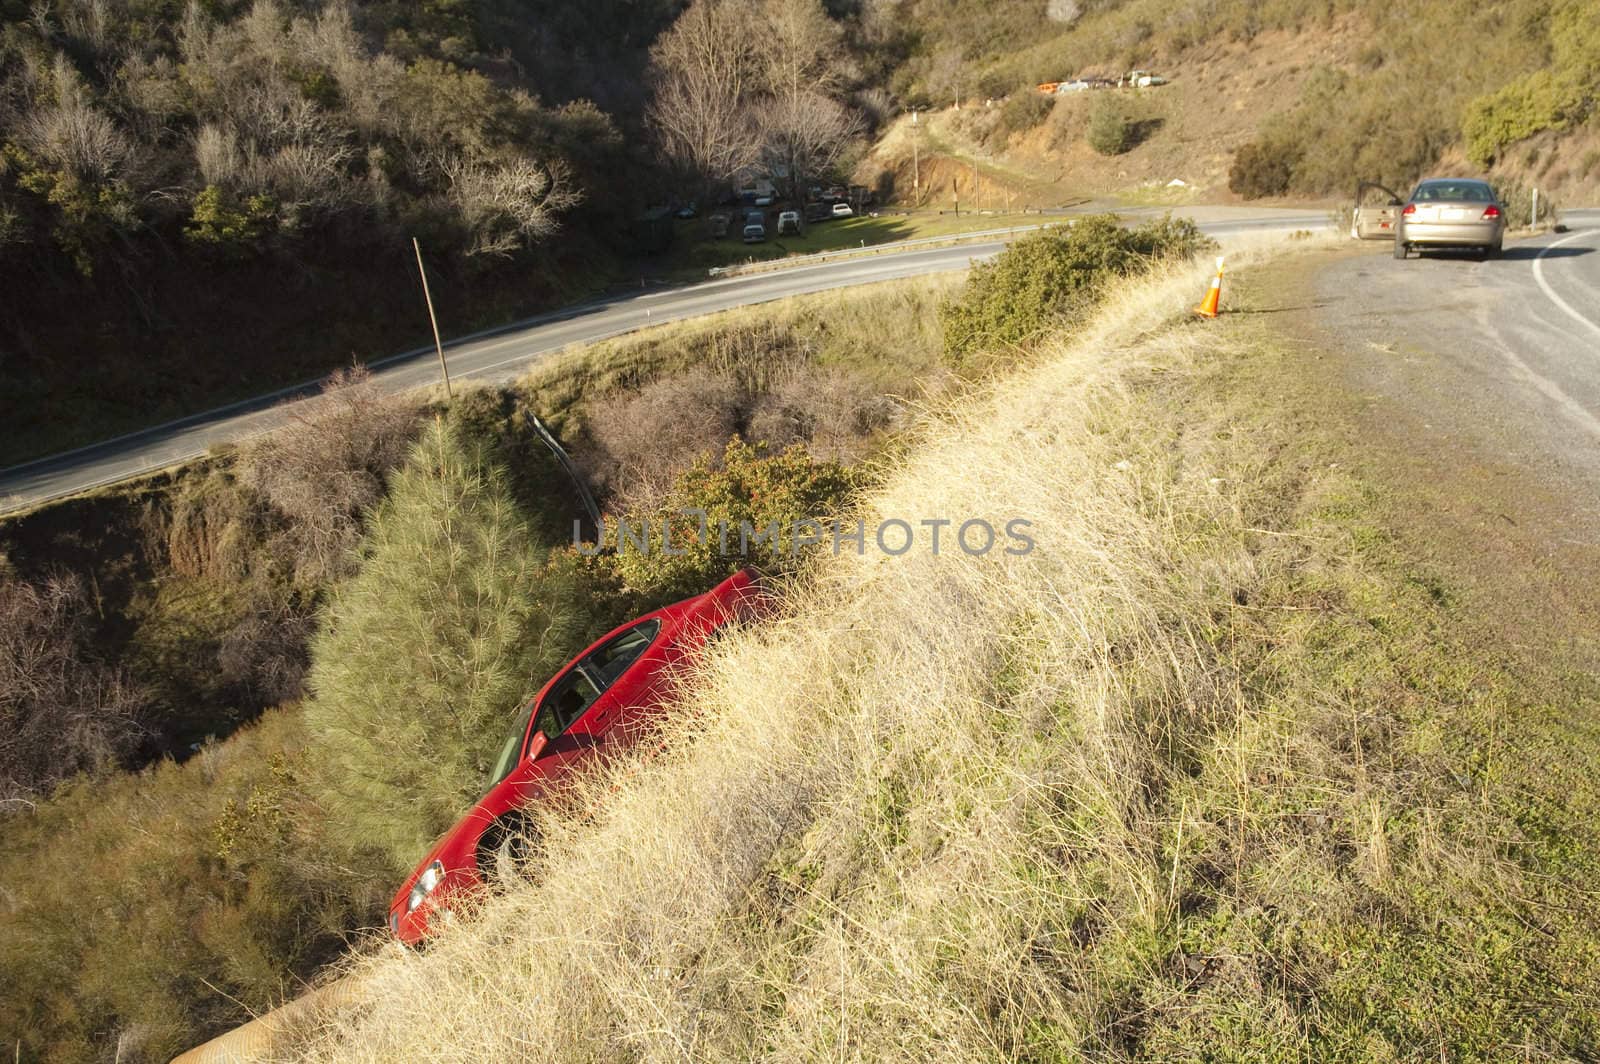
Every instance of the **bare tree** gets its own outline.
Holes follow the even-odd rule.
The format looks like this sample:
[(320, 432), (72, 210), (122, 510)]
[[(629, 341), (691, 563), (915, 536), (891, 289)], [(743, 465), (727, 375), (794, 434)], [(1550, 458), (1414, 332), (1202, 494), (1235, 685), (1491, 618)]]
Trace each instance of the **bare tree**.
[(861, 118), (830, 97), (816, 92), (800, 91), (773, 98), (763, 111), (764, 153), (771, 167), (783, 167), (797, 197), (803, 194), (808, 179), (828, 171), (838, 160), (852, 139), (861, 129)]
[(382, 395), (362, 368), (335, 374), (309, 413), (296, 415), (291, 423), (249, 445), (242, 454), (238, 472), (244, 482), (259, 492), (287, 523), (277, 547), (300, 585), (313, 587), (350, 574), (352, 552), (360, 538), (362, 515), (382, 498), (386, 476), (404, 460), (419, 427), (416, 406), (402, 399)]
[(201, 126), (195, 137), (195, 158), (202, 180), (208, 185), (227, 187), (235, 185), (239, 182), (244, 166), (237, 135), (229, 125), (208, 123)]
[(810, 364), (791, 367), (771, 390), (757, 397), (749, 419), (748, 439), (767, 442), (776, 452), (796, 443), (804, 443), (811, 454), (821, 460), (849, 463), (863, 457), (871, 448), (873, 436), (892, 427), (901, 411), (893, 399), (881, 393), (866, 377), (835, 367), (820, 368)]
[(618, 513), (650, 511), (665, 496), (675, 477), (705, 453), (718, 454), (737, 430), (748, 399), (731, 375), (698, 368), (653, 382), (634, 392), (624, 392), (596, 401), (587, 420), (589, 443), (579, 454), (579, 462), (609, 498), (608, 507)]
[(655, 96), (646, 114), (668, 159), (709, 185), (732, 179), (757, 159), (760, 141), (749, 105), (752, 94), (759, 89), (759, 72), (754, 44), (758, 31), (747, 7), (736, 0), (695, 0), (651, 50)]
[(543, 167), (527, 159), (517, 159), (499, 165), (470, 162), (456, 155), (443, 164), (449, 183), (449, 195), (471, 235), (468, 255), (506, 257), (558, 230), (557, 213), (575, 205), (581, 197), (571, 184), (565, 168), (557, 162)]
[(92, 607), (81, 580), (62, 575), (37, 584), (0, 576), (0, 802), (39, 793), (79, 772), (101, 770), (117, 763), (134, 748), (143, 732), (144, 696), (123, 674), (92, 659), (87, 652)]
[(807, 179), (829, 169), (839, 158), (851, 137), (861, 130), (860, 118), (834, 99), (843, 81), (837, 58), (842, 52), (840, 27), (828, 17), (819, 0), (766, 0), (761, 9), (765, 28), (760, 40), (760, 69), (767, 99), (761, 104), (763, 152), (771, 168), (787, 174), (794, 195), (803, 195)]
[(127, 177), (138, 163), (138, 147), (109, 117), (95, 109), (83, 81), (64, 55), (57, 55), (52, 72), (54, 103), (36, 105), (24, 124), (22, 132), (28, 147), (50, 162), (84, 180), (99, 183)]

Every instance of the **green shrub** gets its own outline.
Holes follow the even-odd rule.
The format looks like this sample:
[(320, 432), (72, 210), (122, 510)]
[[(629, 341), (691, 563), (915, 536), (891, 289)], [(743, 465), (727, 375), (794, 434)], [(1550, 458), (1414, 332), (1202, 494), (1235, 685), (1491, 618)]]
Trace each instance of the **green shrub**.
[(449, 425), (434, 423), (415, 447), (409, 463), (392, 478), (389, 496), (372, 515), (361, 571), (332, 592), (322, 631), (313, 642), (307, 722), (323, 758), (325, 796), (343, 831), (381, 849), (401, 865), (412, 860), (483, 791), (486, 774), (512, 713), (569, 654), (580, 634), (571, 568), (548, 564), (530, 548), (528, 534), (501, 472), (464, 446)]
[(1086, 138), (1091, 148), (1101, 155), (1110, 156), (1121, 154), (1135, 146), (1137, 134), (1134, 122), (1123, 102), (1107, 94), (1096, 101), (1091, 113), (1087, 129)]
[[(660, 507), (653, 512), (629, 514), (627, 520), (635, 535), (646, 528), (649, 542), (643, 550), (626, 538), (619, 544), (619, 528), (614, 522), (607, 530), (607, 545), (617, 546), (616, 567), (628, 585), (667, 602), (701, 592), (743, 565), (753, 564), (772, 574), (792, 569), (802, 557), (803, 539), (814, 531), (795, 522), (821, 521), (839, 512), (857, 486), (858, 476), (840, 464), (812, 459), (801, 445), (770, 455), (764, 446), (730, 439), (719, 461), (708, 455), (678, 477)], [(674, 553), (662, 551), (663, 528)], [(698, 515), (682, 511), (701, 511), (705, 514), (704, 536)], [(831, 540), (824, 536), (822, 547), (831, 547)], [(727, 529), (726, 549), (720, 532)], [(778, 534), (765, 537), (774, 526)]]
[(1230, 190), (1247, 199), (1282, 195), (1289, 190), (1293, 181), (1295, 169), (1303, 154), (1299, 147), (1274, 139), (1263, 139), (1243, 145), (1236, 153), (1230, 170), (1228, 184)]
[(161, 1061), (278, 1003), (344, 948), (349, 929), (376, 922), (395, 875), (367, 853), (337, 849), (304, 791), (309, 752), (299, 712), (278, 711), (180, 765), (167, 761), (144, 772), (95, 781), (79, 778), (27, 813), (9, 819), (0, 875), (8, 887), (0, 911), (0, 1024), (11, 1052), (23, 1060)]
[(1583, 111), (1584, 95), (1575, 82), (1549, 69), (1541, 69), (1516, 80), (1497, 91), (1472, 99), (1462, 123), (1468, 157), (1479, 166), (1490, 166), (1505, 147), (1543, 131), (1563, 129)]
[(237, 204), (217, 186), (209, 185), (196, 194), (190, 219), (184, 231), (187, 238), (198, 243), (215, 245), (238, 253), (252, 249), (270, 232), (276, 220), (277, 205), (270, 196), (256, 194)]
[(941, 306), (947, 358), (959, 365), (973, 360), (979, 353), (1025, 343), (1083, 313), (1112, 281), (1139, 272), (1163, 258), (1188, 258), (1215, 245), (1189, 220), (1168, 218), (1130, 229), (1123, 228), (1112, 214), (1082, 218), (1072, 226), (1014, 242), (993, 261), (975, 265), (961, 294)]
[(1055, 98), (1041, 94), (1030, 85), (1014, 90), (1000, 107), (998, 120), (990, 134), (989, 141), (1003, 145), (1011, 136), (1034, 129), (1049, 116), (1055, 103)]

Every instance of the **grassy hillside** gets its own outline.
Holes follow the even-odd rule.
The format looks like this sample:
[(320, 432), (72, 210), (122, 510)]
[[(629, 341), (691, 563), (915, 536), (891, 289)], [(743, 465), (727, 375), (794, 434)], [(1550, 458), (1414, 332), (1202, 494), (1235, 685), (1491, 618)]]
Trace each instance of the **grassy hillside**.
[(930, 420), (861, 508), (864, 519), (1030, 520), (1033, 551), (973, 556), (955, 549), (820, 558), (779, 622), (723, 643), (675, 719), (668, 755), (593, 782), (583, 820), (547, 822), (534, 877), (419, 956), (373, 950), (354, 967), (361, 1003), (307, 1031), (293, 1059), (796, 1060), (1357, 1059), (1580, 1057), (1595, 1043), (1600, 917), (1587, 886), (1596, 878), (1594, 748), (1579, 689), (1540, 689), (1467, 648), (1473, 632), (1437, 579), (1386, 532), (1381, 492), (1359, 477), (1317, 417), (1326, 404), (1293, 370), (1304, 351), (1278, 343), (1252, 314), (1199, 323), (1186, 313), (1204, 271), (1184, 268), (1126, 288), (1081, 334)]
[[(1600, 32), (1587, 5), (1565, 0), (1518, 0), (1466, 9), (1433, 4), (1395, 6), (1363, 0), (1163, 3), (1152, 1), (911, 5), (916, 44), (893, 80), (901, 98), (943, 110), (959, 99), (964, 113), (937, 119), (922, 147), (943, 207), (950, 176), (938, 173), (942, 137), (955, 158), (992, 162), (998, 188), (1008, 183), (1031, 203), (1045, 202), (1029, 182), (1057, 185), (1057, 193), (1126, 193), (1181, 177), (1209, 202), (1229, 195), (1315, 197), (1348, 194), (1362, 178), (1404, 186), (1428, 170), (1489, 168), (1497, 177), (1540, 186), (1572, 202), (1590, 202), (1600, 191), (1600, 130), (1594, 125), (1600, 82)], [(1028, 97), (1034, 84), (1088, 73), (1115, 77), (1133, 68), (1155, 70), (1173, 80), (1166, 87), (1142, 93), (1087, 93), (1042, 106)], [(1092, 111), (1116, 109), (1137, 133), (1116, 150), (1098, 151), (1088, 143)], [(1260, 145), (1283, 177), (1280, 183), (1238, 171), (1235, 153), (1247, 144)], [(909, 145), (879, 161), (895, 172), (902, 197), (910, 185)]]

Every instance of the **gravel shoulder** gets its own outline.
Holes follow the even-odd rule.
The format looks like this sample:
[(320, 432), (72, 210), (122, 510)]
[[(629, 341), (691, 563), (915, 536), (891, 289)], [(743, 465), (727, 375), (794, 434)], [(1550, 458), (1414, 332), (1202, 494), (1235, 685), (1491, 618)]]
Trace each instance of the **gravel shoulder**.
[(1242, 299), (1280, 338), (1304, 351), (1302, 378), (1287, 386), (1313, 393), (1333, 452), (1385, 489), (1375, 502), (1408, 551), (1434, 573), (1476, 631), (1477, 654), (1511, 664), (1555, 705), (1587, 703), (1583, 718), (1594, 718), (1595, 675), (1600, 674), (1600, 340), (1547, 296), (1538, 277), (1583, 313), (1600, 304), (1600, 232), (1591, 231), (1538, 256), (1561, 235), (1509, 245), (1504, 259), (1483, 262), (1459, 256), (1394, 261), (1387, 244), (1342, 247), (1300, 257), (1271, 275), (1249, 278)]

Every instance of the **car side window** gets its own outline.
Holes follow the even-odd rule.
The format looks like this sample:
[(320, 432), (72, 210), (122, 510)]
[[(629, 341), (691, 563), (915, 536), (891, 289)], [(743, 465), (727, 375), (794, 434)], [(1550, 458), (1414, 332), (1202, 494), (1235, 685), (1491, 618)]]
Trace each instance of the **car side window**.
[(604, 689), (616, 681), (633, 663), (639, 659), (652, 642), (660, 630), (660, 620), (652, 620), (634, 627), (616, 637), (593, 652), (583, 663)]
[(538, 709), (537, 726), (551, 741), (563, 734), (601, 694), (601, 690), (580, 663), (547, 692)]

